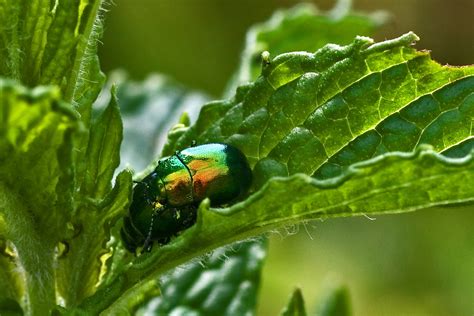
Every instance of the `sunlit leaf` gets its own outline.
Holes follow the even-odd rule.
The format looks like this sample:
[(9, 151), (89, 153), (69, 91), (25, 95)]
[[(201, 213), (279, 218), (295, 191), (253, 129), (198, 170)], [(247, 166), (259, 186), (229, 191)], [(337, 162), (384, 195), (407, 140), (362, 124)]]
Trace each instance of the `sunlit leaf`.
[[(238, 83), (256, 79), (260, 73), (262, 61), (260, 56), (264, 49), (276, 54), (288, 51), (302, 50), (315, 51), (328, 42), (343, 44), (351, 41), (354, 36), (362, 34), (369, 35), (380, 21), (373, 15), (357, 15), (348, 12), (348, 7), (344, 8), (340, 7), (326, 13), (320, 13), (313, 5), (303, 5), (292, 9), (280, 11), (274, 14), (270, 20), (262, 24), (255, 26), (248, 32), (239, 70), (235, 75), (228, 88), (229, 93), (233, 93)], [(159, 300), (162, 312), (165, 305), (168, 312), (172, 309), (189, 308), (186, 304), (186, 290), (173, 293), (173, 299), (166, 295)], [(186, 278), (187, 274), (180, 272), (162, 280), (162, 287), (179, 287), (180, 283), (189, 284)], [(214, 274), (216, 268), (206, 265), (181, 268), (177, 269), (192, 269), (196, 275), (200, 270), (203, 277), (209, 274), (210, 268)], [(183, 133), (186, 128), (180, 127), (172, 132), (164, 152), (171, 154), (169, 150), (173, 145), (179, 133)], [(220, 283), (230, 286), (232, 282), (239, 284), (244, 281), (251, 286), (250, 280), (245, 279), (246, 275), (242, 274), (243, 280), (234, 279), (232, 280), (222, 279)], [(246, 306), (249, 312), (255, 309), (256, 299), (245, 299), (240, 303)], [(247, 260), (253, 260), (242, 250), (240, 264), (243, 270), (248, 263)], [(135, 122), (141, 130), (143, 125)], [(220, 314), (225, 313), (225, 309), (220, 309)], [(223, 305), (216, 303), (215, 309)], [(208, 286), (213, 286), (214, 282), (210, 282)], [(260, 260), (260, 268), (264, 261)], [(154, 307), (155, 302), (149, 302)], [(234, 252), (233, 257), (239, 255)], [(140, 145), (140, 140), (135, 141)], [(260, 247), (257, 243), (254, 247)]]
[(91, 65), (96, 63), (95, 49), (101, 30), (98, 20), (98, 15), (102, 1), (98, 0), (59, 1), (41, 0), (22, 0), (16, 1), (0, 0), (0, 20), (2, 24), (0, 28), (0, 76), (10, 77), (26, 85), (33, 87), (40, 84), (59, 85), (67, 101), (72, 101), (75, 94), (79, 79), (92, 79), (88, 84), (89, 88), (94, 85), (92, 80), (97, 79), (98, 68), (93, 73)]

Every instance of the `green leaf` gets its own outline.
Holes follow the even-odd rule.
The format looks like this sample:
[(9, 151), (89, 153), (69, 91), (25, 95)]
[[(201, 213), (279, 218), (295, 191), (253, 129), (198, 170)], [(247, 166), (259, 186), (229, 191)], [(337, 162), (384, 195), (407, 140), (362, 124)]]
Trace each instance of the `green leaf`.
[[(318, 218), (402, 212), (438, 205), (474, 201), (474, 187), (472, 181), (474, 173), (472, 153), (461, 159), (451, 159), (437, 154), (472, 138), (471, 132), (474, 84), (474, 67), (455, 67), (441, 66), (430, 59), (428, 54), (409, 47), (417, 38), (412, 32), (395, 39), (375, 44), (367, 37), (358, 37), (348, 46), (327, 45), (315, 53), (289, 53), (278, 56), (265, 66), (261, 77), (255, 82), (239, 88), (234, 98), (210, 103), (203, 108), (196, 124), (182, 134), (174, 147), (170, 145), (167, 150), (185, 148), (194, 138), (198, 143), (225, 142), (237, 146), (246, 154), (254, 168), (254, 191), (247, 200), (224, 209), (209, 209), (209, 202), (204, 200), (199, 209), (197, 223), (169, 244), (135, 259), (119, 279), (113, 281), (84, 303), (83, 307), (90, 312), (98, 312), (110, 305), (117, 297), (107, 293), (125, 291), (129, 295), (167, 270), (217, 247), (250, 237), (280, 226)], [(425, 146), (418, 147), (423, 143), (433, 144), (434, 150)]]
[[(117, 97), (120, 101), (120, 106), (124, 125), (123, 138), (120, 155), (122, 167), (128, 166), (138, 170), (143, 169), (148, 163), (154, 159), (164, 143), (168, 130), (179, 121), (180, 112), (187, 111), (195, 121), (200, 106), (208, 97), (198, 91), (191, 91), (164, 76), (155, 74), (150, 76), (142, 82), (131, 81), (125, 72), (117, 71), (110, 75), (109, 84), (113, 82), (117, 87)], [(109, 244), (114, 250), (111, 257), (107, 260), (105, 282), (109, 279), (113, 279), (129, 255), (121, 246), (119, 238), (113, 244)], [(156, 281), (151, 281), (128, 301), (123, 303), (119, 308), (133, 310), (158, 295)], [(96, 109), (104, 108), (111, 97), (106, 86), (96, 105)], [(114, 236), (119, 236), (119, 229), (112, 231)]]
[[(117, 220), (125, 213), (131, 194), (131, 174), (127, 170), (117, 176), (115, 188), (111, 188), (113, 174), (119, 163), (119, 149), (122, 136), (122, 126), (117, 104), (113, 102), (89, 132), (92, 104), (97, 97), (104, 81), (96, 54), (98, 38), (102, 31), (99, 14), (102, 0), (55, 1), (43, 0), (21, 1), (0, 0), (0, 76), (11, 77), (13, 81), (0, 80), (0, 242), (2, 253), (7, 257), (0, 257), (0, 284), (5, 290), (5, 298), (19, 301), (25, 314), (48, 315), (59, 299), (66, 306), (75, 305), (85, 296), (90, 295), (102, 280), (102, 274), (107, 267), (106, 257), (115, 248), (106, 244), (111, 238), (110, 231)], [(19, 82), (31, 87), (49, 83), (50, 87), (39, 87), (29, 90), (17, 84)], [(61, 100), (72, 103), (72, 107)]]
[(291, 9), (277, 11), (268, 21), (254, 26), (247, 32), (245, 46), (241, 58), (241, 62), (238, 70), (227, 90), (226, 95), (231, 96), (237, 86), (256, 79), (260, 75), (262, 60), (261, 56), (263, 52), (267, 51), (274, 56), (291, 51), (303, 51), (314, 52), (328, 43), (343, 44), (349, 44), (356, 35), (372, 35), (377, 27), (384, 23), (385, 19), (384, 13), (380, 12), (369, 14), (359, 14), (349, 11), (351, 6), (344, 3), (348, 1), (339, 1), (333, 10), (326, 12), (320, 12), (314, 5), (307, 3), (301, 4)]
[(111, 190), (111, 180), (114, 172), (120, 162), (120, 157), (118, 153), (122, 139), (122, 124), (119, 107), (115, 95), (115, 87), (112, 91), (113, 96), (109, 105), (91, 126), (90, 137), (86, 154), (86, 169), (84, 172), (84, 178), (81, 187), (81, 194), (90, 198), (99, 198), (104, 196)]
[(74, 101), (80, 98), (75, 90), (79, 87), (82, 95), (84, 89), (78, 81), (89, 80), (89, 86), (93, 86), (90, 79), (96, 79), (98, 69), (91, 66), (96, 62), (95, 51), (98, 37), (101, 31), (98, 15), (102, 1), (96, 0), (61, 1), (39, 0), (21, 0), (17, 1), (5, 0), (0, 0), (0, 20), (2, 24), (0, 28), (0, 76), (10, 77), (31, 87), (43, 84), (56, 85), (60, 86), (66, 101)]
[(349, 297), (349, 293), (346, 287), (342, 286), (334, 286), (331, 288), (326, 289), (324, 296), (318, 303), (315, 315), (320, 316), (351, 316), (351, 311)]
[[(50, 307), (55, 305), (54, 286), (54, 258), (56, 245), (67, 234), (66, 223), (70, 218), (73, 210), (70, 204), (73, 194), (72, 165), (71, 156), (63, 153), (72, 151), (71, 134), (78, 129), (78, 120), (72, 111), (61, 101), (58, 88), (38, 87), (32, 90), (28, 90), (12, 82), (0, 78), (0, 216), (3, 222), (2, 237), (13, 244), (13, 261), (16, 267), (24, 272), (23, 287), (26, 292), (20, 297), (15, 297), (19, 301), (28, 302), (31, 309), (26, 311), (33, 313), (47, 313)], [(15, 270), (8, 270), (0, 280), (19, 280)], [(1, 284), (2, 288), (10, 286)]]
[[(132, 81), (124, 71), (115, 71), (110, 76), (109, 82), (113, 82), (117, 87), (117, 97), (120, 101), (120, 107), (124, 128), (124, 136), (120, 154), (121, 160), (121, 169), (128, 166), (136, 170), (142, 170), (158, 155), (166, 141), (169, 130), (179, 123), (178, 127), (186, 127), (179, 121), (182, 112), (187, 112), (192, 122), (196, 120), (201, 105), (209, 100), (209, 97), (201, 92), (190, 90), (163, 75), (155, 74), (150, 75), (143, 82)], [(110, 97), (106, 88), (96, 104), (96, 108), (103, 108)]]
[(305, 308), (303, 296), (300, 289), (296, 288), (292, 294), (292, 295), (288, 304), (281, 313), (281, 316), (306, 316), (306, 310)]
[[(260, 71), (260, 55), (263, 49), (269, 50), (273, 53), (280, 53), (290, 50), (307, 50), (314, 51), (328, 42), (339, 43), (349, 43), (353, 37), (359, 34), (367, 34), (372, 32), (377, 23), (375, 19), (365, 15), (348, 14), (347, 9), (335, 10), (326, 14), (319, 13), (313, 5), (303, 5), (292, 9), (277, 12), (268, 22), (254, 26), (247, 34), (246, 46), (242, 55), (241, 66), (230, 86), (229, 91), (235, 90), (237, 83), (256, 79)], [(163, 287), (169, 287), (178, 286), (183, 283), (187, 284), (186, 273), (181, 272), (163, 280)], [(179, 309), (178, 303), (186, 302), (186, 291), (181, 291), (173, 295), (170, 305), (176, 310)], [(171, 132), (168, 146), (164, 149), (164, 153), (172, 154), (168, 149), (176, 140), (176, 136), (183, 133), (186, 129), (180, 126)], [(196, 275), (200, 270), (203, 277), (210, 273), (216, 273), (215, 267), (203, 266), (190, 266)], [(252, 260), (242, 251), (240, 263), (243, 270), (247, 264), (247, 260)], [(255, 303), (255, 299), (248, 299), (244, 301), (249, 311), (255, 309), (250, 305)], [(165, 306), (170, 297), (165, 295), (160, 301), (160, 307)], [(189, 306), (183, 303), (180, 307), (188, 310)], [(221, 284), (225, 284), (227, 280), (222, 280)], [(155, 304), (151, 301), (150, 305)]]
[(249, 315), (255, 313), (256, 299), (260, 281), (261, 270), (266, 253), (266, 240), (261, 239), (256, 241), (247, 241), (236, 243), (229, 247), (225, 247), (217, 250), (208, 257), (180, 268), (175, 269), (172, 273), (161, 278), (161, 288), (162, 296), (153, 300), (145, 307), (138, 311), (138, 315), (145, 315), (151, 313), (157, 315), (184, 314), (199, 315)]
[[(177, 265), (210, 249), (265, 232), (283, 225), (296, 223), (309, 219), (372, 214), (383, 214), (413, 210), (434, 205), (474, 201), (474, 186), (465, 181), (474, 175), (474, 158), (470, 155), (462, 159), (446, 158), (425, 147), (414, 153), (393, 153), (354, 165), (341, 177), (324, 180), (318, 180), (303, 174), (297, 174), (290, 177), (272, 179), (258, 192), (254, 194), (245, 201), (223, 209), (209, 209), (209, 202), (203, 202), (199, 210), (197, 223), (168, 245), (161, 247), (149, 255), (138, 257), (125, 273), (126, 279), (133, 280), (140, 278), (144, 281), (166, 271), (169, 266)], [(138, 286), (135, 282), (127, 286)]]
[[(109, 87), (113, 82), (117, 87), (117, 97), (120, 101), (120, 106), (124, 128), (123, 142), (121, 148), (121, 167), (131, 167), (137, 170), (141, 170), (151, 161), (155, 159), (166, 139), (168, 130), (180, 121), (179, 115), (184, 111), (190, 114), (193, 121), (196, 119), (200, 105), (208, 100), (207, 96), (197, 91), (189, 90), (163, 75), (155, 74), (151, 75), (142, 82), (131, 81), (124, 71), (115, 71), (109, 78)], [(119, 308), (133, 310), (158, 295), (155, 281), (151, 281), (138, 292), (128, 301), (124, 302)], [(129, 254), (121, 246), (118, 239), (114, 245), (115, 249), (113, 255), (107, 262), (108, 273), (105, 278), (112, 279), (120, 269)], [(104, 108), (111, 97), (106, 86), (96, 104), (95, 109)], [(180, 123), (174, 129), (186, 127)], [(115, 230), (114, 236), (119, 236), (119, 231)]]
[(432, 144), (439, 152), (470, 141), (473, 103), (474, 67), (456, 67), (442, 66), (432, 61), (427, 52), (419, 52), (407, 46), (418, 38), (411, 32), (400, 38), (372, 45), (372, 39), (358, 36), (350, 46), (328, 45), (314, 53), (291, 53), (278, 56), (263, 71), (263, 75), (255, 83), (241, 87), (233, 99), (212, 103), (204, 107), (196, 124), (178, 140), (176, 148), (181, 148), (193, 138), (200, 143), (219, 141), (234, 144), (245, 152), (254, 167), (257, 188), (273, 176), (286, 176), (297, 173), (311, 174), (321, 179), (339, 176), (352, 164), (390, 152), (414, 150), (419, 143)]
[(110, 231), (118, 219), (122, 218), (126, 212), (131, 195), (131, 173), (126, 170), (120, 173), (115, 180), (115, 186), (112, 190), (111, 184), (114, 172), (120, 162), (119, 151), (122, 135), (122, 124), (114, 90), (112, 88), (112, 98), (108, 106), (92, 125), (83, 168), (78, 174), (76, 181), (79, 188), (75, 196), (75, 201), (79, 202), (76, 207), (72, 225), (77, 233), (69, 237), (66, 241), (69, 251), (59, 260), (58, 277), (58, 289), (65, 301), (70, 305), (74, 305), (93, 293), (96, 287), (101, 281), (101, 271), (106, 268), (103, 261), (113, 253), (113, 247), (109, 247), (107, 243), (110, 239)]

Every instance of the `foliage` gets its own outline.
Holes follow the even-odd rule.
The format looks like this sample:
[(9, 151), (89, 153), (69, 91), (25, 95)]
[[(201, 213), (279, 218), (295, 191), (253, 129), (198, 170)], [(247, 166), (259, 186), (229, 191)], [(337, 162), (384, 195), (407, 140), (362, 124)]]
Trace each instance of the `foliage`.
[[(168, 155), (193, 143), (226, 142), (240, 148), (248, 158), (254, 172), (254, 184), (246, 200), (224, 208), (210, 208), (208, 199), (201, 203), (196, 224), (166, 245), (136, 257), (122, 249), (118, 231), (131, 199), (132, 177), (130, 170), (122, 170), (111, 184), (120, 161), (123, 125), (114, 87), (107, 106), (93, 119), (92, 105), (104, 83), (96, 55), (97, 37), (101, 34), (100, 1), (0, 1), (0, 39), (0, 210), (1, 265), (0, 284), (5, 289), (0, 296), (0, 312), (46, 315), (53, 311), (68, 314), (118, 314), (126, 310), (184, 311), (197, 313), (250, 312), (254, 310), (265, 248), (265, 243), (243, 242), (237, 250), (221, 249), (200, 261), (208, 268), (200, 270), (194, 263), (180, 275), (178, 270), (166, 275), (169, 270), (220, 247), (258, 235), (281, 226), (319, 218), (405, 212), (436, 205), (470, 203), (474, 200), (472, 180), (474, 173), (472, 125), (474, 114), (474, 66), (456, 67), (442, 66), (431, 60), (430, 55), (410, 47), (419, 38), (411, 32), (395, 39), (374, 44), (371, 38), (355, 35), (373, 28), (378, 22), (367, 17), (353, 16), (343, 10), (341, 14), (319, 15), (306, 7), (277, 15), (269, 25), (251, 31), (239, 70), (224, 100), (206, 103), (193, 126), (185, 114), (170, 133), (162, 155)], [(297, 290), (283, 314), (290, 315), (304, 314), (303, 296)], [(345, 293), (328, 298), (327, 311), (342, 309), (347, 313)], [(316, 52), (284, 52), (299, 49), (299, 43), (310, 43), (312, 36), (325, 39), (306, 49)], [(263, 49), (273, 54), (264, 53), (260, 77), (256, 77), (255, 54)], [(133, 122), (135, 111), (126, 112), (126, 102), (133, 103), (130, 94), (124, 93), (125, 122)], [(164, 80), (158, 88), (169, 84), (170, 100), (176, 90), (181, 98), (189, 94)], [(286, 34), (301, 34), (296, 43), (275, 41)], [(149, 145), (166, 125), (161, 125), (143, 139)], [(154, 300), (160, 275), (162, 296)], [(168, 104), (183, 109), (187, 103), (176, 101)], [(342, 30), (339, 37), (328, 31), (315, 34), (319, 30)], [(147, 115), (135, 116), (135, 129)], [(307, 33), (294, 31), (304, 21)], [(145, 107), (143, 113), (155, 112), (154, 107)], [(145, 154), (151, 161), (154, 149)], [(121, 83), (123, 90), (131, 83)]]

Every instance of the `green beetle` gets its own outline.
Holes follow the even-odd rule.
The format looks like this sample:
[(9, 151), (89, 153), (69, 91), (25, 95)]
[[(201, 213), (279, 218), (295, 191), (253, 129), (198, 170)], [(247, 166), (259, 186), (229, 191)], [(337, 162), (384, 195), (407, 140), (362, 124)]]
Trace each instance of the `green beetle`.
[(133, 190), (133, 197), (128, 216), (125, 217), (121, 235), (125, 248), (134, 253), (138, 247), (143, 247), (143, 251), (150, 251), (153, 242), (164, 244), (168, 243), (173, 236), (193, 225), (196, 219), (197, 206), (204, 198), (210, 198), (212, 207), (227, 204), (237, 199), (246, 193), (251, 185), (252, 173), (246, 158), (237, 148), (226, 144), (213, 143), (188, 148), (181, 151), (177, 151), (174, 155), (160, 159), (156, 168), (142, 180), (137, 182)]

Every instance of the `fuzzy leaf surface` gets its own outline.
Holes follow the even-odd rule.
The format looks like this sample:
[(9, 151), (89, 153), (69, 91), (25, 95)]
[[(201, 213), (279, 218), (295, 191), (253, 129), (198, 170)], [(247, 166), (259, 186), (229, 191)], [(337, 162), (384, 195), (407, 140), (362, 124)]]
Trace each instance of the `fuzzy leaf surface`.
[(0, 284), (11, 297), (19, 302), (24, 295), (37, 308), (34, 312), (44, 312), (55, 303), (54, 292), (54, 278), (53, 263), (56, 244), (66, 235), (66, 224), (72, 213), (71, 201), (73, 196), (72, 165), (71, 155), (72, 145), (71, 136), (78, 128), (78, 119), (68, 106), (61, 101), (59, 90), (55, 88), (40, 87), (30, 90), (18, 85), (12, 81), (0, 79), (0, 222), (4, 222), (0, 238), (11, 243), (10, 250), (15, 249), (8, 263), (5, 258), (0, 259), (7, 267), (14, 263), (16, 267), (25, 270), (25, 279), (20, 281), (15, 269), (2, 269), (0, 281), (4, 282), (13, 281), (9, 284)]
[[(21, 0), (17, 1), (1, 0), (0, 5), (0, 57), (0, 76), (9, 77), (31, 87), (43, 84), (60, 86), (65, 100), (70, 101), (76, 100), (80, 97), (73, 98), (78, 86), (78, 79), (89, 81), (89, 86), (93, 86), (93, 79), (97, 79), (98, 68), (91, 65), (97, 62), (95, 54), (96, 41), (101, 32), (101, 28), (98, 23), (98, 15), (102, 0), (59, 1), (41, 0)], [(84, 92), (82, 86), (80, 95)]]

